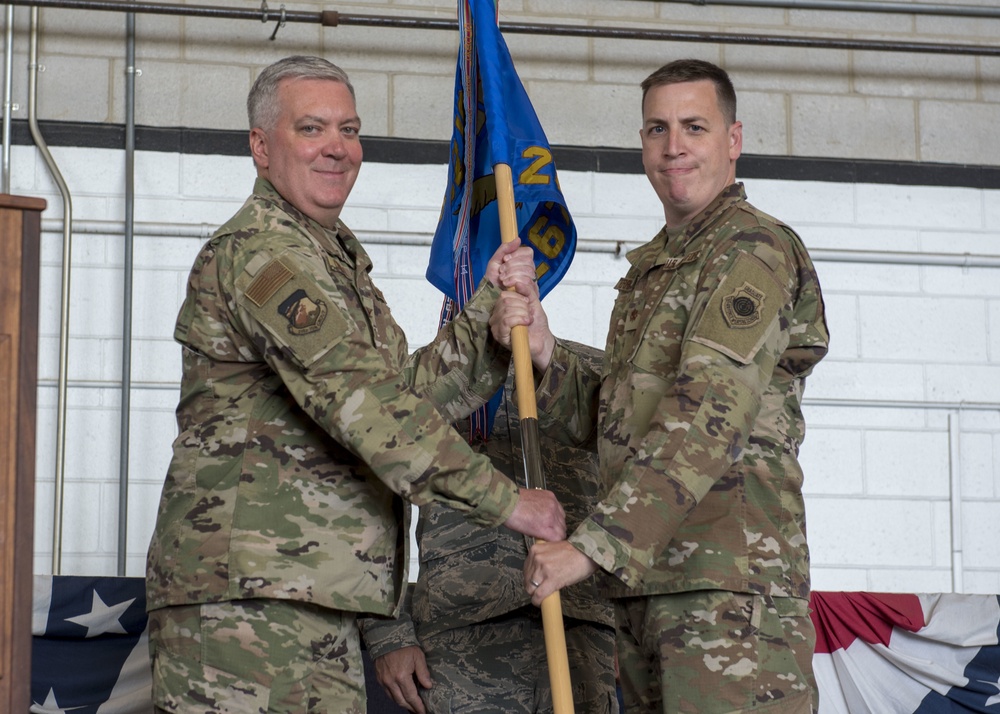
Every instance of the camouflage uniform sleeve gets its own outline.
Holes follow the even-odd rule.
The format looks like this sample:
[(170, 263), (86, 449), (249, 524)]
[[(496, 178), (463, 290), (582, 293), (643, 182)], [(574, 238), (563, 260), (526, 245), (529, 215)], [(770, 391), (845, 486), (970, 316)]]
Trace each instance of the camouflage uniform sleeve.
[(549, 366), (540, 379), (536, 392), (539, 428), (542, 432), (563, 443), (596, 450), (597, 421), (600, 379), (595, 360), (584, 359), (563, 341), (557, 338)]
[[(392, 350), (375, 344), (372, 331), (351, 319), (345, 296), (355, 289), (340, 273), (326, 271), (318, 257), (292, 245), (273, 252), (261, 251), (235, 279), (233, 290), (236, 317), (257, 349), (307, 415), (363, 463), (394, 492), (419, 505), (432, 501), (442, 502), (465, 513), (472, 521), (489, 526), (499, 525), (511, 515), (518, 497), (517, 487), (457, 435), (432, 402), (413, 388)], [(451, 356), (454, 361), (464, 359), (460, 352)]]
[(411, 354), (403, 370), (403, 376), (418, 392), (431, 400), (445, 419), (452, 422), (466, 417), (490, 399), (504, 383), (507, 376), (511, 353), (491, 338), (488, 323), (491, 312), (500, 290), (484, 279), (480, 287), (455, 318), (446, 324), (431, 343)]
[(412, 592), (408, 587), (399, 615), (395, 618), (381, 617), (358, 617), (358, 626), (367, 648), (373, 658), (377, 658), (399, 649), (409, 646), (421, 646), (417, 638), (414, 624), (410, 615)]
[[(642, 425), (629, 448), (633, 456), (622, 464), (616, 483), (591, 515), (575, 530), (569, 541), (629, 587), (638, 586), (647, 570), (662, 558), (681, 563), (685, 553), (663, 553), (676, 530), (705, 495), (742, 454), (777, 362), (789, 341), (788, 327), (792, 306), (788, 287), (794, 278), (786, 263), (768, 266), (750, 252), (734, 250), (716, 268), (704, 270), (684, 334), (676, 376), (669, 380), (659, 377), (657, 366), (669, 362), (656, 340), (643, 339), (631, 361), (644, 389), (636, 391), (630, 424)], [(748, 284), (756, 302), (733, 304)], [(659, 319), (670, 320), (669, 307), (662, 307)], [(657, 329), (655, 313), (645, 334)]]

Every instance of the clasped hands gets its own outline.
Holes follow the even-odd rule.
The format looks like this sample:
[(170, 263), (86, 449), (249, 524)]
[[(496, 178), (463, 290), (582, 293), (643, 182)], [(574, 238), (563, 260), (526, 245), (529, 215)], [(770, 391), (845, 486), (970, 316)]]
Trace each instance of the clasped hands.
[[(532, 546), (524, 566), (524, 586), (536, 607), (551, 593), (587, 578), (597, 570), (597, 564), (566, 540), (564, 512), (552, 492), (536, 489), (521, 489), (519, 500), (514, 512), (505, 524), (515, 530), (541, 539)], [(491, 332), (497, 341), (510, 349), (512, 329), (518, 325), (526, 325), (533, 366), (541, 372), (548, 368), (555, 342), (540, 302), (532, 250), (516, 240), (500, 247), (489, 262), (486, 277), (503, 290), (490, 319)], [(552, 524), (535, 528), (543, 519), (552, 515), (550, 510), (553, 503), (558, 508), (562, 528), (552, 528)]]

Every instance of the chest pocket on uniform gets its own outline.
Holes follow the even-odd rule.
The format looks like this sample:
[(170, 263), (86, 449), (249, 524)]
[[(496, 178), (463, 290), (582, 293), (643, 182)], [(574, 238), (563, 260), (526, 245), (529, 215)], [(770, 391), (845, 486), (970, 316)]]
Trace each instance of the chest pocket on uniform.
[(633, 324), (626, 326), (626, 333), (630, 335), (626, 358), (639, 370), (672, 381), (679, 360), (681, 343), (687, 322), (697, 275), (696, 263), (701, 251), (694, 251), (678, 257), (666, 259), (652, 268), (646, 279), (646, 287), (636, 294), (639, 301)]

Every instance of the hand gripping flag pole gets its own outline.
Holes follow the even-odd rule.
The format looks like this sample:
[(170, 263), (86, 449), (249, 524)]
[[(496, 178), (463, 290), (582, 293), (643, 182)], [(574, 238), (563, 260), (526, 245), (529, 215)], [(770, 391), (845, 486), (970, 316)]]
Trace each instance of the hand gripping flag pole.
[[(515, 374), (515, 386), (527, 484), (529, 488), (545, 488), (545, 479), (541, 462), (534, 380), (527, 328), (521, 324), (512, 329), (512, 346)], [(574, 709), (560, 594), (558, 590), (544, 599), (541, 606), (545, 642), (554, 714), (573, 714)], [(501, 239), (505, 243), (513, 241), (517, 236), (517, 229), (512, 174), (510, 166), (499, 162), (493, 166), (496, 181)]]
[[(446, 295), (441, 321), (446, 323), (466, 303), (483, 277), (488, 261), (502, 240), (510, 242), (517, 236), (534, 250), (539, 293), (542, 298), (560, 281), (571, 263), (576, 243), (576, 230), (561, 193), (549, 145), (529, 99), (519, 79), (497, 23), (497, 8), (493, 0), (459, 0), (460, 45), (457, 64), (454, 120), (446, 190), (440, 219), (432, 245), (426, 278)], [(528, 487), (543, 487), (534, 381), (526, 328), (520, 326), (512, 334), (516, 388)], [(574, 712), (559, 592), (545, 599), (541, 608), (555, 714), (570, 714)], [(473, 439), (485, 439), (491, 430), (492, 417), (501, 400), (500, 393), (471, 421)]]

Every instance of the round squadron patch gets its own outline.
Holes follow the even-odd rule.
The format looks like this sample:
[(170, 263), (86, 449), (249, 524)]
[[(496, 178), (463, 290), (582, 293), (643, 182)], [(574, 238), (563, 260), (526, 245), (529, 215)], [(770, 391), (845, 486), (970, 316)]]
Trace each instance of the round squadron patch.
[(286, 318), (289, 323), (288, 331), (294, 335), (305, 335), (319, 330), (327, 314), (327, 305), (321, 300), (314, 300), (308, 296), (305, 290), (297, 289), (278, 306), (278, 313)]
[(722, 301), (722, 311), (726, 324), (731, 328), (746, 328), (751, 327), (759, 323), (761, 319), (761, 308), (766, 294), (746, 281), (741, 286), (732, 293), (724, 297)]

